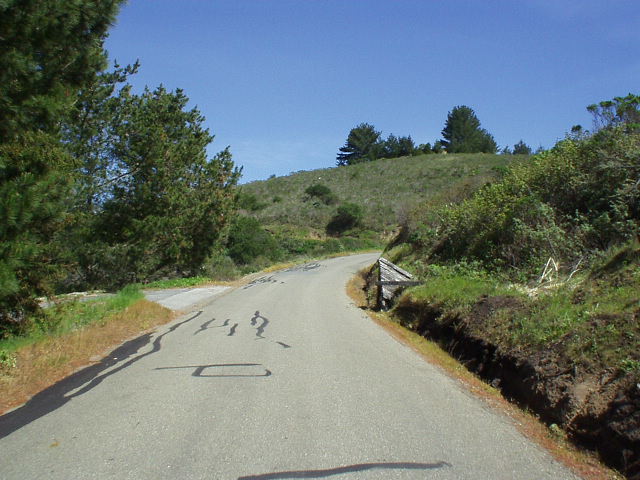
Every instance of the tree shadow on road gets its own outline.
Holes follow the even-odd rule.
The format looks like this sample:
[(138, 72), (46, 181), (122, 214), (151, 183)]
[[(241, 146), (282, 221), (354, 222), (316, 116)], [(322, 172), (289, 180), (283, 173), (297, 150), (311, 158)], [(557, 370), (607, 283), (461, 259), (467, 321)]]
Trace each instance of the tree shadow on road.
[(145, 353), (135, 356), (138, 352), (151, 343), (153, 332), (142, 335), (119, 346), (106, 357), (99, 362), (83, 369), (67, 377), (33, 396), (30, 400), (20, 407), (0, 417), (0, 440), (33, 421), (58, 409), (74, 398), (84, 394), (99, 385), (103, 380), (138, 361), (161, 350), (161, 342), (164, 337), (186, 323), (196, 318), (202, 314), (201, 310), (191, 317), (173, 325), (165, 332), (154, 339), (152, 343), (152, 349)]

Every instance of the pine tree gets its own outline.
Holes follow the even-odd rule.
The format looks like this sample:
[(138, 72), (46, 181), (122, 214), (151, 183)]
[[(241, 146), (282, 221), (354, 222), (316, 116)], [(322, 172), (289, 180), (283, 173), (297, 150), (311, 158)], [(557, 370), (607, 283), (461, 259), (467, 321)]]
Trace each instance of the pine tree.
[(121, 0), (8, 0), (0, 3), (0, 97), (0, 141), (13, 138), (18, 132), (36, 129), (48, 131), (55, 130), (67, 107), (74, 101), (77, 91), (93, 79), (95, 73), (106, 67), (103, 43), (108, 29), (114, 20)]
[[(180, 90), (169, 92), (160, 87), (152, 91), (146, 88), (142, 95), (133, 95), (125, 88), (119, 96), (118, 112), (110, 128), (113, 144), (110, 149), (109, 190), (101, 193), (105, 201), (96, 219), (96, 233), (108, 250), (118, 252), (117, 257), (102, 256), (97, 259), (103, 264), (102, 277), (95, 280), (122, 283), (144, 280), (159, 272), (195, 274), (220, 239), (231, 216), (235, 201), (235, 189), (240, 173), (234, 166), (229, 149), (224, 150), (208, 160), (206, 148), (213, 138), (203, 126), (204, 119), (197, 109), (187, 110), (188, 97)], [(121, 263), (109, 264), (110, 259)]]
[(337, 157), (337, 165), (340, 166), (350, 165), (379, 158), (384, 154), (384, 146), (380, 140), (381, 133), (375, 130), (375, 126), (365, 123), (361, 123), (350, 131), (346, 142), (344, 146), (340, 148)]
[(497, 144), (491, 135), (485, 130), (480, 127), (480, 122), (472, 108), (463, 105), (455, 107), (449, 113), (442, 134), (443, 138), (442, 143), (448, 153), (495, 153), (497, 150)]
[(532, 151), (532, 149), (522, 140), (521, 140), (513, 146), (513, 154), (516, 155), (531, 155)]
[(114, 19), (121, 0), (7, 0), (0, 3), (0, 127), (0, 214), (2, 222), (0, 229), (0, 333), (18, 331), (25, 326), (26, 315), (36, 309), (35, 296), (47, 292), (50, 287), (54, 262), (50, 240), (60, 225), (66, 206), (68, 179), (73, 167), (59, 141), (59, 126), (78, 93), (104, 66), (105, 58), (102, 45), (108, 28)]

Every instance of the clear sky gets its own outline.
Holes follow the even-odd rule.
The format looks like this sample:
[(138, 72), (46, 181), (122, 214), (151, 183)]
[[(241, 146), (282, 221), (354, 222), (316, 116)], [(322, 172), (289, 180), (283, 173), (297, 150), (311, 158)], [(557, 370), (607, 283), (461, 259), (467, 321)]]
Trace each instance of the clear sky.
[(297, 171), (335, 166), (337, 150), (343, 146), (350, 129), (363, 122), (371, 123), (384, 134), (411, 135), (416, 143), (432, 142), (440, 137), (448, 112), (456, 105), (469, 105), (501, 147), (523, 140), (533, 148), (553, 146), (575, 124), (592, 127), (586, 105), (617, 96), (640, 92), (640, 0), (137, 0), (131, 0), (122, 9), (106, 43), (111, 59), (123, 64), (141, 60), (141, 71), (132, 81), (136, 89), (162, 84), (171, 90), (181, 87), (206, 118), (206, 125), (216, 137), (210, 148), (211, 155), (230, 145), (235, 163), (244, 167), (242, 183)]

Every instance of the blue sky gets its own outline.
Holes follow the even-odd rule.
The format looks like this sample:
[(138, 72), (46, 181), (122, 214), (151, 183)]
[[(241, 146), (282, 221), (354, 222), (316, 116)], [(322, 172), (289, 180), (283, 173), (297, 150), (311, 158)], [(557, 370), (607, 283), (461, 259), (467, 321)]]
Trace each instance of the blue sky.
[(182, 88), (207, 119), (206, 124), (216, 138), (210, 149), (211, 155), (229, 145), (235, 162), (244, 167), (242, 183), (297, 171), (335, 166), (336, 151), (343, 146), (350, 129), (362, 122), (371, 123), (384, 134), (411, 135), (416, 143), (432, 142), (439, 138), (448, 112), (456, 105), (469, 105), (500, 146), (512, 145), (522, 139), (530, 145), (550, 147), (576, 124), (592, 127), (586, 105), (628, 93), (640, 93), (640, 1), (634, 0), (231, 0), (131, 0), (122, 9), (106, 43), (111, 59), (123, 64), (141, 60), (141, 72), (131, 80), (136, 89), (162, 84), (169, 89)]

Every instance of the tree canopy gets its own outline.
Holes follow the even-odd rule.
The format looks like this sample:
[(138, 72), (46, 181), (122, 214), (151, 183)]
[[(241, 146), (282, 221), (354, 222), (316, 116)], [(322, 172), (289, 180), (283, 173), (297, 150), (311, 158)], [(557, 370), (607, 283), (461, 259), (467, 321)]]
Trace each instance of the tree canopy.
[(484, 129), (480, 127), (480, 122), (472, 108), (463, 105), (454, 107), (448, 114), (444, 128), (441, 133), (443, 137), (442, 144), (446, 149), (448, 153), (495, 153), (497, 150), (497, 145), (492, 136)]
[(532, 153), (532, 149), (522, 140), (519, 141), (519, 142), (514, 145), (512, 153), (515, 155), (531, 155)]
[(594, 125), (596, 130), (614, 127), (620, 125), (625, 125), (631, 129), (640, 129), (640, 95), (630, 94), (624, 97), (615, 97), (611, 100), (602, 101), (597, 104), (588, 105), (587, 110), (594, 116)]
[(214, 138), (204, 126), (204, 118), (197, 109), (187, 109), (188, 97), (179, 89), (171, 93), (161, 86), (135, 95), (126, 79), (137, 71), (138, 63), (106, 72), (106, 55), (102, 44), (123, 0), (7, 0), (0, 3), (0, 217), (0, 335), (22, 332), (38, 309), (37, 296), (79, 288), (119, 286), (132, 281), (144, 281), (160, 275), (195, 274), (215, 249), (220, 250), (235, 209), (235, 188), (240, 174), (227, 148), (209, 159), (206, 148)]
[(341, 166), (350, 165), (377, 158), (379, 158), (379, 154), (382, 148), (379, 141), (381, 133), (375, 130), (374, 126), (366, 123), (362, 123), (351, 130), (344, 146), (340, 148), (337, 157), (337, 165)]
[(60, 229), (65, 217), (72, 178), (73, 164), (59, 138), (62, 121), (77, 98), (78, 92), (87, 86), (105, 65), (106, 57), (103, 48), (103, 41), (122, 0), (98, 0), (90, 2), (77, 0), (8, 0), (0, 3), (0, 140), (0, 208), (2, 218), (0, 229), (0, 331), (19, 329), (27, 315), (38, 309), (35, 297), (51, 291), (56, 269), (56, 252), (50, 240)]
[(9, 139), (21, 131), (36, 129), (41, 130), (55, 129), (66, 108), (74, 101), (76, 92), (90, 82), (96, 73), (106, 67), (106, 58), (103, 48), (103, 42), (123, 0), (9, 0), (0, 3), (0, 119), (0, 139)]

